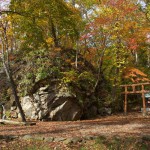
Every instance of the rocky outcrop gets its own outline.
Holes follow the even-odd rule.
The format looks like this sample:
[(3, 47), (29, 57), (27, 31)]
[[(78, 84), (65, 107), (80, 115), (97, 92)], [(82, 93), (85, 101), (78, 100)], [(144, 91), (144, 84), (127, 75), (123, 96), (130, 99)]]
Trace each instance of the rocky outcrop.
[[(97, 93), (93, 90), (95, 86), (96, 79), (95, 75), (96, 71), (92, 64), (85, 60), (82, 55), (78, 54), (78, 64), (76, 67), (76, 50), (70, 49), (61, 49), (58, 51), (53, 51), (49, 54), (46, 55), (39, 50), (40, 58), (44, 58), (45, 65), (39, 65), (38, 59), (27, 59), (27, 61), (16, 61), (16, 65), (20, 64), (20, 68), (16, 73), (15, 71), (14, 77), (17, 81), (17, 85), (18, 95), (27, 95), (21, 98), (21, 104), (25, 113), (27, 119), (36, 119), (41, 120), (47, 119), (51, 120), (60, 121), (79, 120), (82, 118), (88, 118), (97, 115), (98, 109), (98, 102)], [(15, 107), (12, 108), (12, 113), (14, 117), (20, 117), (20, 115)], [(35, 57), (37, 58), (39, 57), (36, 53)], [(53, 57), (47, 57), (51, 55)]]
[[(21, 104), (26, 116), (26, 118), (31, 119), (37, 120), (46, 119), (58, 121), (69, 121), (78, 120), (80, 119), (82, 114), (82, 110), (77, 101), (76, 97), (77, 96), (70, 92), (70, 91), (68, 87), (66, 86), (64, 86), (58, 89), (53, 87), (47, 86), (46, 87), (42, 87), (35, 93), (34, 93), (32, 97), (30, 96), (26, 96), (22, 98), (21, 99)], [(13, 114), (16, 116), (20, 117), (20, 115), (17, 109), (12, 109)], [(17, 113), (18, 115), (15, 114)]]
[(49, 113), (49, 117), (53, 120), (65, 121), (66, 120), (79, 120), (82, 114), (82, 112), (81, 108), (78, 104), (78, 102), (76, 98), (76, 95), (72, 93), (71, 92), (67, 86), (64, 86), (59, 89), (60, 90), (56, 90), (57, 92), (55, 95), (52, 90), (51, 92), (48, 99), (48, 103)]

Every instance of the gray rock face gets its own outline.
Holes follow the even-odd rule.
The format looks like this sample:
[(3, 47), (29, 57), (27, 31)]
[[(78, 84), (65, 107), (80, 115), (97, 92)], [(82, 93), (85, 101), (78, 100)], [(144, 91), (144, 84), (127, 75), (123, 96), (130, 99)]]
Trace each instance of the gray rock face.
[(22, 106), (22, 107), (24, 111), (27, 118), (30, 118), (31, 116), (31, 119), (36, 119), (36, 114), (35, 116), (36, 110), (36, 108), (35, 108), (31, 98), (28, 96), (24, 97), (23, 97), (21, 101), (22, 103), (21, 102)]
[[(21, 104), (27, 119), (35, 120), (40, 119), (38, 120), (47, 119), (57, 121), (71, 121), (78, 120), (80, 119), (82, 114), (82, 110), (80, 106), (78, 104), (75, 95), (69, 91), (68, 87), (64, 86), (60, 88), (56, 89), (51, 89), (51, 87), (47, 87), (42, 87), (35, 93), (34, 93), (32, 97), (28, 96), (21, 98)], [(18, 112), (18, 117), (20, 117), (19, 113)]]
[(27, 96), (22, 98), (21, 100), (21, 104), (26, 116), (26, 118), (30, 119), (34, 119), (35, 120), (39, 119), (39, 120), (46, 116), (48, 112), (47, 99), (49, 95), (48, 92), (43, 91), (45, 90), (49, 87), (42, 87), (31, 97)]
[(79, 106), (77, 104), (70, 100), (66, 100), (65, 102), (57, 106), (50, 111), (50, 116), (51, 120), (55, 120), (56, 122), (56, 120), (63, 121), (75, 120), (79, 120), (81, 116), (81, 110)]
[[(69, 48), (61, 48), (54, 52), (50, 52), (50, 56), (40, 53), (36, 56), (42, 58), (40, 59), (46, 60), (46, 67), (44, 70), (48, 73), (43, 72), (42, 76), (38, 76), (38, 72), (40, 68), (38, 70), (38, 61), (34, 62), (36, 67), (31, 72), (30, 67), (34, 64), (30, 61), (24, 60), (14, 60), (14, 68), (18, 65), (21, 66), (15, 72), (13, 76), (16, 82), (17, 80), (16, 86), (17, 84), (18, 95), (22, 95), (24, 93), (29, 93), (23, 98), (22, 106), (27, 118), (31, 119), (35, 119), (46, 120), (46, 119), (53, 120), (80, 120), (82, 115), (89, 108), (95, 104), (97, 107), (98, 101), (97, 96), (100, 96), (98, 90), (93, 90), (95, 84), (96, 78), (96, 74), (97, 72), (94, 66), (89, 62), (80, 54), (78, 54), (78, 67), (77, 69), (74, 63), (75, 62), (76, 50)], [(31, 82), (24, 83), (24, 78)], [(27, 72), (30, 74), (23, 74)]]
[(72, 93), (71, 93), (67, 87), (62, 87), (62, 89), (61, 87), (55, 96), (54, 97), (53, 93), (51, 93), (49, 98), (48, 100), (49, 116), (51, 120), (67, 121), (72, 120), (79, 120), (82, 114), (81, 108), (80, 107), (77, 103), (76, 96)]

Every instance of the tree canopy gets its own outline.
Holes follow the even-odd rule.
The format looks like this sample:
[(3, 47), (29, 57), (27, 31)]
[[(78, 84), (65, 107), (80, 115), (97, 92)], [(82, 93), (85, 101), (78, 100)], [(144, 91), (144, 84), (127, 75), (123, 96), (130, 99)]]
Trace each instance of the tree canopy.
[[(4, 66), (13, 79), (16, 85), (16, 91), (21, 91), (21, 95), (27, 95), (37, 82), (45, 80), (52, 75), (58, 79), (67, 79), (68, 83), (72, 83), (79, 87), (80, 83), (79, 77), (84, 74), (83, 78), (87, 78), (90, 85), (91, 93), (99, 91), (101, 94), (105, 92), (105, 99), (112, 97), (111, 101), (118, 103), (114, 100), (121, 98), (119, 97), (120, 89), (119, 84), (138, 82), (149, 82), (150, 76), (150, 30), (149, 26), (150, 14), (150, 5), (149, 1), (143, 0), (139, 1), (135, 0), (69, 0), (10, 0), (9, 4), (6, 8), (2, 5), (6, 4), (1, 0), (0, 21), (0, 55), (2, 62), (0, 66)], [(86, 62), (91, 63), (91, 67), (94, 71), (82, 69), (82, 64)], [(65, 49), (75, 50), (68, 56), (62, 55), (61, 51)], [(22, 69), (22, 75), (15, 73)], [(67, 69), (63, 66), (64, 62), (68, 64)], [(18, 64), (23, 68), (18, 68)]]

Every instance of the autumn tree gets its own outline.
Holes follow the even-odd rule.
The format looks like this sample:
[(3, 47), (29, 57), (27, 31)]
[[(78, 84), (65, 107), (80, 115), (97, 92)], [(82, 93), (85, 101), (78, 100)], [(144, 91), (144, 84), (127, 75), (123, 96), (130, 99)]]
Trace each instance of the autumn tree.
[[(18, 85), (18, 89), (21, 87), (28, 89), (29, 85), (31, 88), (32, 84), (45, 78), (54, 72), (58, 73), (62, 67), (59, 58), (62, 56), (56, 56), (54, 66), (50, 68), (51, 58), (55, 56), (55, 52), (61, 51), (61, 47), (70, 48), (75, 48), (76, 52), (75, 56), (71, 56), (74, 58), (76, 71), (78, 70), (78, 55), (82, 56), (86, 60), (90, 61), (96, 69), (96, 74), (93, 75), (97, 77), (97, 79), (91, 91), (94, 93), (100, 84), (107, 80), (111, 86), (111, 93), (114, 99), (118, 99), (114, 95), (119, 95), (117, 87), (124, 81), (122, 73), (130, 67), (134, 68), (143, 69), (142, 71), (148, 71), (150, 65), (149, 44), (149, 2), (145, 1), (145, 8), (139, 3), (144, 1), (130, 0), (52, 0), (31, 0), (33, 1), (27, 0), (21, 1), (15, 0), (11, 0), (9, 10), (0, 13), (7, 13), (11, 27), (12, 30), (10, 36), (7, 31), (7, 35), (8, 39), (9, 51), (14, 51), (19, 55), (18, 62), (22, 62), (29, 65), (24, 69), (22, 81)], [(26, 91), (23, 95), (27, 95)]]
[[(42, 79), (51, 74), (51, 70), (55, 70), (59, 66), (55, 67), (55, 66), (51, 69), (47, 67), (54, 52), (60, 49), (57, 47), (67, 47), (71, 48), (75, 46), (76, 42), (79, 37), (79, 32), (81, 28), (81, 19), (80, 12), (74, 7), (70, 4), (61, 0), (49, 1), (51, 0), (39, 1), (34, 1), (30, 2), (27, 0), (23, 2), (12, 0), (11, 2), (9, 11), (5, 12), (9, 15), (14, 26), (15, 39), (16, 41), (17, 52), (22, 55), (18, 56), (23, 58), (19, 61), (31, 62), (29, 66), (25, 69), (29, 69), (29, 74), (27, 70), (26, 71), (23, 78), (22, 83), (18, 83), (18, 88), (23, 87), (23, 86), (27, 89), (28, 85), (32, 86), (30, 81), (28, 83), (28, 76), (32, 76), (33, 82), (37, 82), (38, 80)], [(27, 93), (22, 91), (22, 95), (26, 95)], [(57, 58), (56, 61), (57, 63)]]
[[(24, 2), (16, 1), (17, 0), (12, 0), (11, 2), (10, 9), (11, 11), (16, 13), (17, 16), (16, 21), (19, 27), (18, 30), (24, 34), (25, 43), (29, 45), (35, 43), (40, 43), (41, 46), (42, 42), (46, 49), (49, 45), (52, 41), (55, 47), (63, 46), (64, 40), (69, 40), (73, 42), (79, 35), (79, 24), (81, 20), (79, 11), (73, 7), (62, 0), (56, 0), (52, 1), (48, 0), (40, 1), (41, 0), (31, 1), (25, 0)], [(36, 48), (40, 45), (38, 44), (32, 46)], [(68, 39), (64, 39), (67, 38), (68, 36)]]
[(102, 70), (102, 66), (103, 62), (102, 61), (105, 54), (107, 59), (107, 55), (109, 55), (114, 54), (113, 58), (114, 62), (110, 62), (113, 63), (116, 67), (117, 68), (125, 65), (122, 64), (129, 62), (127, 60), (127, 59), (131, 58), (126, 56), (129, 55), (129, 56), (133, 55), (134, 61), (136, 64), (138, 61), (138, 46), (141, 43), (146, 41), (146, 37), (147, 29), (145, 25), (144, 27), (145, 22), (144, 19), (140, 19), (145, 16), (139, 11), (138, 7), (134, 2), (128, 1), (123, 1), (119, 0), (117, 1), (113, 1), (109, 0), (95, 6), (97, 8), (95, 8), (97, 12), (96, 14), (95, 12), (93, 16), (91, 16), (91, 22), (87, 24), (86, 29), (81, 38), (81, 43), (85, 42), (87, 47), (95, 47), (97, 50), (95, 57), (99, 58), (99, 66), (100, 70)]
[[(36, 59), (38, 56), (35, 55), (47, 54), (53, 48), (67, 45), (70, 42), (72, 45), (79, 36), (79, 31), (78, 24), (81, 20), (79, 11), (73, 7), (62, 0), (56, 0), (52, 1), (48, 0), (42, 1), (31, 1), (33, 2), (27, 0), (23, 2), (15, 0), (10, 1), (9, 9), (4, 9), (0, 11), (2, 17), (1, 18), (1, 54), (3, 65), (11, 86), (15, 99), (17, 105), (21, 113), (22, 121), (26, 121), (23, 111), (20, 104), (18, 95), (17, 90), (19, 83), (15, 82), (13, 76), (12, 67), (11, 69), (13, 63), (10, 60), (10, 54), (20, 52), (21, 55), (18, 55), (18, 57), (24, 57), (24, 61), (30, 61), (32, 62), (30, 67), (34, 70), (39, 69), (36, 81), (41, 78), (46, 77), (42, 69), (47, 69), (44, 64), (43, 59)], [(33, 62), (33, 59), (37, 61)], [(34, 63), (37, 65), (32, 64)], [(49, 57), (47, 60), (48, 61)]]
[(141, 58), (141, 52), (145, 51), (141, 48), (146, 44), (147, 39), (147, 35), (149, 31), (149, 27), (148, 27), (144, 13), (139, 9), (139, 5), (137, 1), (125, 0), (106, 0), (99, 3), (95, 1), (92, 6), (88, 11), (88, 20), (84, 31), (81, 37), (81, 42), (82, 52), (88, 60), (90, 60), (97, 68), (97, 81), (94, 87), (96, 87), (101, 79), (103, 82), (103, 78), (108, 79), (112, 86), (111, 90), (113, 99), (118, 99), (117, 95), (119, 95), (118, 86), (123, 81), (122, 74), (123, 70), (129, 66), (136, 67), (140, 66), (141, 60), (144, 58)]
[(21, 117), (23, 122), (26, 122), (25, 115), (23, 111), (20, 103), (18, 94), (17, 93), (17, 87), (14, 80), (13, 76), (13, 72), (11, 66), (10, 56), (12, 51), (11, 50), (13, 49), (12, 36), (13, 38), (12, 32), (12, 28), (11, 24), (9, 20), (9, 15), (8, 17), (5, 13), (5, 15), (1, 15), (0, 18), (0, 32), (1, 30), (0, 39), (0, 49), (1, 47), (0, 51), (2, 63), (4, 69), (7, 77), (10, 84), (11, 90), (12, 88), (12, 93), (14, 97), (16, 104), (20, 112)]

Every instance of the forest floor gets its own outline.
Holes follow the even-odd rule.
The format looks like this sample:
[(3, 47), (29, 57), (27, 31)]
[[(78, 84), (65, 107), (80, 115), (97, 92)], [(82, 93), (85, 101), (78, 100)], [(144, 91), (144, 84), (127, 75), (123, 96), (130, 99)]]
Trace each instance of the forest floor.
[[(44, 150), (51, 149), (91, 149), (91, 145), (93, 150), (100, 149), (109, 149), (114, 146), (115, 150), (120, 144), (133, 146), (133, 143), (140, 149), (150, 150), (150, 116), (143, 117), (141, 113), (129, 113), (126, 117), (122, 114), (110, 115), (112, 116), (99, 117), (89, 120), (76, 121), (56, 122), (36, 122), (36, 125), (32, 126), (6, 125), (0, 125), (0, 136), (13, 136), (22, 137), (22, 138), (18, 138), (12, 141), (6, 140), (0, 140), (0, 149), (15, 149), (17, 148), (13, 146), (17, 144), (18, 148), (17, 149), (22, 149), (30, 150), (34, 144), (37, 149), (46, 149)], [(64, 144), (65, 143), (61, 141), (65, 141), (73, 137), (77, 139), (92, 139), (87, 141), (83, 140), (78, 140), (77, 143), (72, 144), (72, 146)], [(44, 140), (41, 141), (39, 137), (42, 137), (43, 139), (54, 138), (53, 142), (44, 141)], [(38, 140), (29, 140), (27, 137), (38, 137)], [(144, 141), (145, 145), (142, 145), (144, 137), (147, 141)], [(115, 141), (110, 143), (115, 136)], [(29, 145), (29, 149), (25, 146), (25, 145)], [(123, 146), (122, 149), (129, 148)], [(27, 138), (26, 140), (23, 140), (23, 137)], [(99, 142), (93, 141), (92, 138)], [(132, 146), (131, 149), (135, 149)], [(95, 144), (95, 148), (93, 147)], [(98, 143), (98, 148), (97, 146)], [(109, 148), (108, 147), (109, 144)]]

